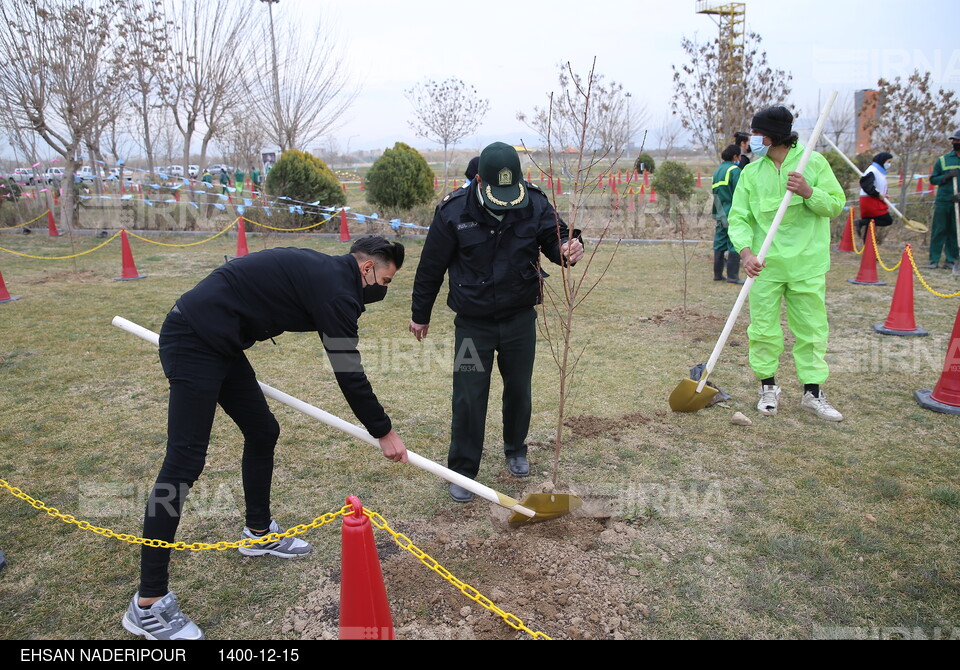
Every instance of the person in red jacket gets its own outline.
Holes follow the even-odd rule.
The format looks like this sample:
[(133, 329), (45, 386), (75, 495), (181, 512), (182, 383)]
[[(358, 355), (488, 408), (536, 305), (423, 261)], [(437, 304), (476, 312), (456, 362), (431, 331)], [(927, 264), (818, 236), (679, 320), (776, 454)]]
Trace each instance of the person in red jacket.
[(878, 242), (882, 242), (887, 228), (892, 224), (893, 220), (889, 212), (889, 206), (885, 199), (888, 192), (886, 176), (892, 165), (893, 155), (888, 152), (880, 152), (873, 157), (871, 164), (860, 179), (860, 218), (856, 223), (857, 231), (863, 240), (865, 238), (869, 222), (873, 219), (877, 233)]

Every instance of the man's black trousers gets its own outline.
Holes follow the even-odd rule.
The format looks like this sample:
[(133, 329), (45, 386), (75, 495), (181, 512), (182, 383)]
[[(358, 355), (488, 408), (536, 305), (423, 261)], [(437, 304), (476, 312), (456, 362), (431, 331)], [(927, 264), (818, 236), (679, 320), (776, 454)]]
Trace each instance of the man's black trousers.
[[(168, 414), (168, 438), (166, 456), (147, 504), (144, 525), (144, 537), (173, 543), (186, 495), (203, 470), (216, 408), (218, 403), (238, 426), (243, 434), (242, 478), (246, 507), (246, 526), (256, 529), (267, 528), (271, 522), (270, 497), (275, 445), (279, 436), (279, 425), (268, 407), (251, 366), (243, 353), (235, 357), (224, 356), (210, 349), (176, 310), (167, 315), (160, 334), (160, 360), (170, 386)], [(141, 597), (164, 596), (168, 591), (168, 567), (171, 550), (144, 546), (141, 555), (141, 581), (139, 593)]]
[(478, 473), (482, 455), (491, 376), (495, 357), (503, 382), (502, 412), (504, 453), (507, 457), (526, 456), (527, 450), (526, 442), (531, 416), (531, 384), (536, 348), (536, 308), (530, 308), (510, 317), (499, 320), (458, 315), (455, 320), (455, 355), (453, 375), (452, 420), (451, 442), (448, 460), (448, 468), (473, 479)]

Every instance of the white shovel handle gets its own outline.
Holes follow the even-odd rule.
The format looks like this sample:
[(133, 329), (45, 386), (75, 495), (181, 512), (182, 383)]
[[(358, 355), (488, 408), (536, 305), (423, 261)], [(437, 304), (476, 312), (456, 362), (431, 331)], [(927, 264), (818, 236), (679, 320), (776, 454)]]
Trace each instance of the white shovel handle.
[[(754, 281), (755, 277), (748, 277), (741, 289), (734, 306), (726, 322), (719, 339), (707, 363), (697, 388), (697, 393), (702, 392), (708, 377), (712, 371), (726, 343)], [(805, 146), (802, 156), (795, 171), (802, 175), (813, 152), (813, 148), (820, 136), (830, 110), (837, 96), (837, 91), (832, 91)], [(775, 235), (785, 215), (794, 194), (790, 191), (786, 191), (757, 256), (759, 260), (763, 261), (771, 245)]]
[[(489, 501), (531, 518), (535, 516), (535, 511), (520, 505), (518, 501), (436, 463), (407, 449), (408, 462), (413, 465), (459, 486)], [(379, 448), (379, 441), (361, 427), (344, 420), (323, 410), (258, 381), (264, 395), (361, 440)], [(159, 346), (159, 335), (120, 316), (115, 316), (112, 321), (113, 325)]]

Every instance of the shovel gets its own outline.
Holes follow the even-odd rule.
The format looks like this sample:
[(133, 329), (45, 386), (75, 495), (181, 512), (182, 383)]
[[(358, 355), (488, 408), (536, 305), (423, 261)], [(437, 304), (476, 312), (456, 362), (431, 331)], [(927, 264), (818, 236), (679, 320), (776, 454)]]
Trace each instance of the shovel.
[[(882, 199), (889, 207), (903, 222), (905, 227), (913, 232), (924, 233), (928, 232), (928, 227), (921, 222), (907, 219), (890, 201), (885, 195), (881, 195)], [(823, 138), (844, 161), (861, 177), (865, 174), (830, 140), (828, 136), (824, 135)]]
[[(692, 379), (683, 379), (669, 396), (669, 405), (673, 411), (688, 412), (695, 412), (705, 407), (712, 399), (717, 392), (716, 388), (706, 386), (706, 382), (714, 367), (737, 319), (756, 277), (748, 277), (745, 281), (714, 349), (698, 382)], [(806, 144), (801, 158), (795, 171), (802, 175), (821, 133), (827, 116), (838, 93), (834, 90), (829, 97)], [(762, 264), (794, 194), (790, 191), (786, 191), (757, 256)]]
[[(530, 494), (521, 502), (414, 453), (408, 449), (407, 454), (409, 463), (466, 489), (478, 496), (514, 512), (507, 521), (512, 525), (547, 520), (562, 516), (580, 507), (583, 501), (575, 495), (565, 494)], [(261, 382), (258, 382), (264, 395), (337, 429), (379, 448), (379, 441), (362, 428), (337, 417)], [(159, 345), (159, 335), (117, 315), (111, 323), (155, 345)]]

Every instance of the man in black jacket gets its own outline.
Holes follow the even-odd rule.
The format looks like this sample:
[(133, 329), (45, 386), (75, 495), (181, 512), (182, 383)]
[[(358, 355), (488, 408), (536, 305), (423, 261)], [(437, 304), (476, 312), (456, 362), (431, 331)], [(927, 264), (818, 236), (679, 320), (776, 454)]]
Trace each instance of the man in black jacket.
[[(583, 246), (576, 233), (568, 242), (568, 230), (542, 191), (522, 179), (519, 156), (513, 147), (499, 142), (487, 146), (481, 154), (475, 184), (448, 194), (438, 207), (425, 243), (415, 280), (409, 329), (419, 341), (427, 336), (432, 310), (445, 274), (449, 274), (448, 306), (456, 313), (455, 356), (453, 378), (451, 442), (447, 465), (454, 471), (475, 479), (481, 460), (491, 373), (495, 352), (503, 383), (503, 437), (507, 468), (513, 476), (524, 477), (529, 474), (526, 439), (531, 415), (531, 384), (536, 344), (536, 305), (541, 302), (541, 250), (553, 263), (576, 262), (583, 257)], [(456, 502), (470, 502), (473, 494), (454, 484), (449, 484), (450, 495)]]
[[(369, 384), (357, 352), (358, 319), (369, 303), (381, 300), (404, 258), (404, 246), (379, 237), (359, 238), (346, 256), (329, 256), (309, 249), (281, 248), (261, 251), (224, 264), (179, 298), (162, 326), (159, 345), (160, 360), (170, 385), (167, 452), (146, 508), (143, 537), (173, 542), (186, 494), (203, 471), (216, 405), (220, 405), (240, 429), (244, 437), (242, 476), (247, 520), (241, 538), (255, 538), (282, 531), (270, 513), (270, 491), (279, 425), (271, 412), (243, 350), (285, 332), (319, 332), (341, 390), (358, 419), (379, 442), (385, 457), (396, 462), (406, 462), (406, 449)], [(124, 629), (152, 640), (203, 639), (202, 631), (179, 610), (175, 595), (168, 589), (170, 549), (142, 547), (140, 587), (123, 619)], [(310, 552), (310, 545), (292, 535), (268, 544), (258, 544), (238, 550), (246, 556), (272, 555), (290, 559)]]

